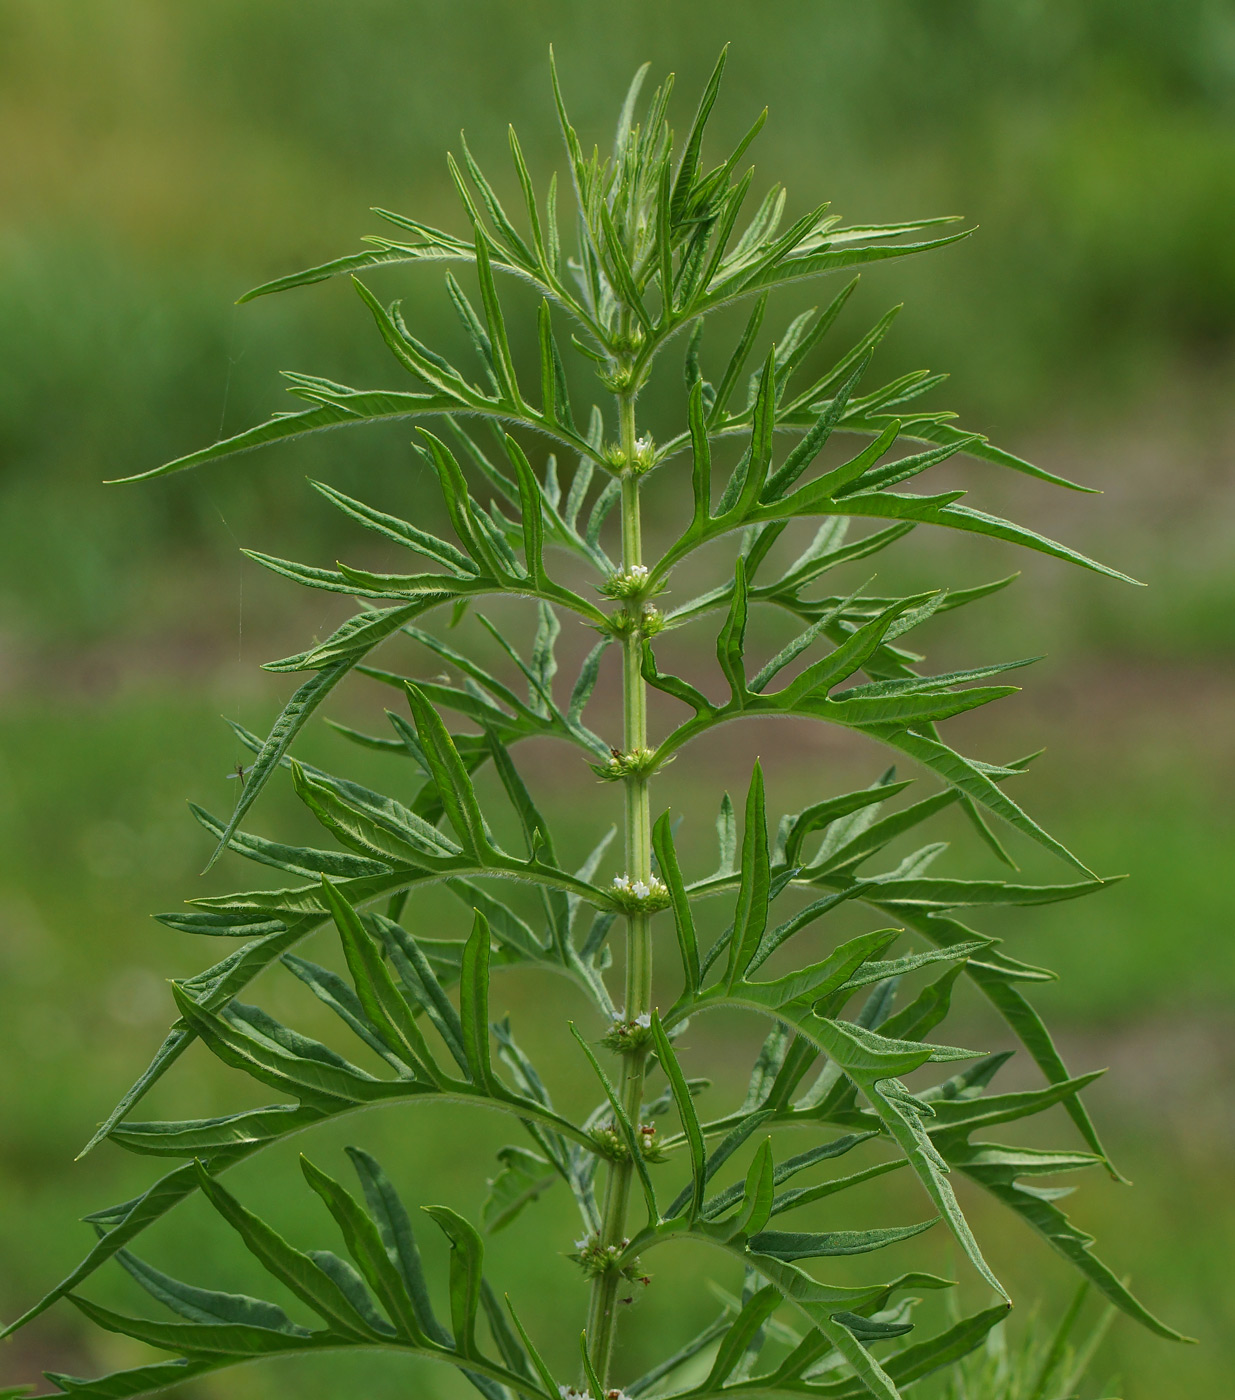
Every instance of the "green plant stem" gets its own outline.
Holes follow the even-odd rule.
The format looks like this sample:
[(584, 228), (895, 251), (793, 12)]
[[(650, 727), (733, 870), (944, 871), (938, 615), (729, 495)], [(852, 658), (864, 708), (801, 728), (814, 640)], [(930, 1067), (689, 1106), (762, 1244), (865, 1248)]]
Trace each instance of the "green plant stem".
[[(624, 570), (642, 562), (639, 478), (632, 468), (636, 438), (634, 392), (618, 396), (621, 443), (627, 466), (622, 478), (622, 559)], [(626, 872), (632, 880), (649, 880), (651, 873), (651, 823), (647, 774), (631, 774), (625, 782), (625, 836)], [(607, 1388), (614, 1342), (618, 1293), (623, 1280), (615, 1269), (594, 1279), (588, 1319), (588, 1333), (592, 1365)], [(648, 913), (633, 912), (627, 915), (625, 1019), (631, 1020), (651, 1009), (652, 956)], [(624, 743), (628, 752), (647, 746), (646, 686), (641, 673), (642, 631), (633, 625), (623, 635), (623, 663)], [(603, 1247), (621, 1246), (625, 1239), (626, 1219), (634, 1164), (620, 1161), (610, 1165), (599, 1236)], [(635, 1127), (640, 1123), (647, 1056), (646, 1050), (625, 1054), (620, 1092), (625, 1113)], [(641, 601), (631, 600), (631, 609), (642, 609)]]

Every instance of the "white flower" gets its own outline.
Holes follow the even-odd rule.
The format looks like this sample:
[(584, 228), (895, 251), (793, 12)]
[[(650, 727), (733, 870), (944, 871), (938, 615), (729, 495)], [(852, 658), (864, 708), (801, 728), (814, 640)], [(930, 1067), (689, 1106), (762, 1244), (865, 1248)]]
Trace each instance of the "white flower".
[(612, 1021), (617, 1024), (623, 1023), (626, 1018), (624, 1008), (612, 1011), (609, 1013)]
[(629, 875), (615, 875), (612, 887), (615, 894), (623, 895), (639, 904), (643, 904), (651, 900), (662, 901), (668, 896), (667, 887), (659, 877), (652, 875), (648, 879), (636, 878), (632, 879)]
[(650, 1012), (644, 1012), (635, 1018), (634, 1025), (641, 1028), (650, 1028), (651, 1020)]
[(589, 1246), (590, 1239), (587, 1235), (578, 1239), (574, 1242), (576, 1250), (582, 1251)]
[(646, 565), (640, 563), (629, 566), (625, 571), (627, 575), (633, 579), (642, 581), (648, 577), (649, 569)]

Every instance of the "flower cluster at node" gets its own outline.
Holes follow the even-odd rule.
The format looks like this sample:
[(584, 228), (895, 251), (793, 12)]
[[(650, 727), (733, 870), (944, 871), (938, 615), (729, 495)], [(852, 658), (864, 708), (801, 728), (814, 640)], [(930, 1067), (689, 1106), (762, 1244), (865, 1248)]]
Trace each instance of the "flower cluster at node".
[(611, 362), (597, 372), (601, 383), (612, 392), (619, 394), (628, 392), (636, 387), (636, 372), (632, 366)]
[(650, 435), (645, 435), (638, 438), (635, 443), (631, 467), (636, 474), (642, 474), (652, 469), (655, 464), (656, 457), (654, 441)]
[(627, 1282), (639, 1282), (646, 1285), (650, 1282), (650, 1277), (643, 1273), (641, 1261), (636, 1257), (629, 1259), (624, 1263), (619, 1262), (631, 1242), (628, 1238), (615, 1245), (603, 1245), (597, 1235), (588, 1235), (575, 1241), (575, 1253), (570, 1256), (578, 1262), (586, 1277), (591, 1278), (615, 1272)]
[(646, 589), (650, 573), (648, 566), (640, 563), (627, 566), (610, 575), (599, 587), (598, 591), (604, 595), (615, 598), (628, 598), (640, 596)]
[(612, 635), (622, 637), (636, 632), (648, 639), (664, 629), (664, 616), (658, 609), (645, 603), (641, 606), (633, 608), (629, 606), (616, 611), (607, 617), (607, 626)]
[(648, 747), (638, 747), (631, 750), (623, 751), (611, 747), (609, 759), (605, 763), (590, 765), (599, 777), (608, 781), (618, 781), (627, 777), (643, 775), (651, 772), (656, 765), (656, 751)]
[(620, 473), (626, 464), (626, 454), (620, 443), (613, 442), (605, 445), (602, 450), (602, 455), (605, 465), (615, 474)]
[(613, 1024), (602, 1040), (602, 1044), (614, 1053), (627, 1053), (640, 1049), (652, 1040), (651, 1021), (650, 1013), (645, 1012), (633, 1018), (627, 1018), (625, 1011), (615, 1011), (612, 1015)]
[(643, 328), (635, 321), (628, 329), (616, 332), (611, 337), (608, 343), (611, 350), (620, 355), (629, 355), (637, 352), (645, 343), (645, 334)]
[(619, 907), (628, 912), (653, 912), (668, 907), (669, 897), (667, 886), (657, 875), (650, 875), (647, 880), (633, 878), (624, 874), (614, 875), (610, 892), (611, 898)]
[[(571, 1386), (561, 1384), (558, 1388), (561, 1400), (591, 1400), (590, 1392), (580, 1391)], [(610, 1389), (604, 1393), (604, 1400), (631, 1400), (626, 1392), (618, 1389)]]
[[(605, 466), (617, 476), (628, 471), (634, 475), (642, 475), (654, 468), (656, 461), (655, 443), (650, 435), (644, 435), (635, 440), (630, 455), (620, 443), (608, 443), (601, 452)], [(629, 387), (631, 371), (624, 369), (617, 369), (609, 372), (608, 378), (602, 375), (606, 382), (624, 380), (622, 387)]]
[[(630, 1151), (625, 1135), (613, 1121), (598, 1125), (591, 1134), (594, 1149), (599, 1155), (610, 1161), (626, 1161), (630, 1159)], [(658, 1163), (668, 1159), (655, 1123), (641, 1123), (635, 1130), (635, 1138), (639, 1148), (639, 1155), (644, 1161)]]

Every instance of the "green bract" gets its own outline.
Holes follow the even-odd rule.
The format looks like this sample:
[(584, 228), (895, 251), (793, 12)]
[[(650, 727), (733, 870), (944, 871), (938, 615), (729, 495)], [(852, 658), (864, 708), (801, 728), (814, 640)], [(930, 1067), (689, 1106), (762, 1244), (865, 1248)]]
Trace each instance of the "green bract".
[[(256, 1357), (333, 1348), (390, 1348), (459, 1368), (487, 1399), (605, 1394), (885, 1396), (970, 1353), (1007, 1311), (1003, 1301), (923, 1339), (912, 1323), (913, 1294), (950, 1285), (921, 1273), (858, 1287), (828, 1283), (828, 1258), (877, 1250), (941, 1222), (997, 1298), (1007, 1299), (952, 1193), (957, 1174), (986, 1189), (1121, 1310), (1167, 1338), (1179, 1335), (1142, 1308), (1035, 1178), (1108, 1162), (1078, 1094), (1094, 1076), (1071, 1076), (1023, 989), (1053, 975), (1014, 959), (962, 922), (971, 908), (1072, 899), (1103, 883), (1019, 807), (1007, 790), (1029, 760), (994, 765), (961, 756), (940, 737), (938, 723), (1012, 692), (1001, 676), (1022, 661), (932, 675), (903, 641), (919, 624), (1005, 586), (880, 598), (829, 584), (831, 571), (884, 550), (921, 523), (986, 535), (1122, 578), (1065, 546), (960, 502), (961, 491), (920, 495), (901, 488), (956, 453), (1069, 486), (916, 403), (938, 377), (913, 373), (872, 389), (869, 364), (892, 316), (817, 369), (851, 280), (819, 315), (797, 316), (759, 363), (747, 367), (775, 287), (955, 242), (936, 220), (846, 228), (821, 205), (782, 230), (784, 192), (774, 188), (751, 215), (742, 158), (763, 117), (722, 164), (704, 164), (703, 133), (720, 84), (723, 55), (680, 150), (666, 125), (667, 83), (636, 119), (642, 70), (623, 108), (611, 156), (586, 155), (555, 88), (576, 211), (566, 252), (554, 182), (541, 200), (510, 132), (524, 209), (510, 216), (468, 152), (450, 166), (467, 216), (466, 238), (383, 212), (396, 235), (249, 295), (398, 264), (470, 263), (480, 290), (476, 308), (448, 270), (447, 287), (479, 361), (480, 383), (426, 345), (358, 279), (354, 285), (411, 387), (369, 391), (293, 373), (290, 392), (309, 405), (157, 469), (165, 473), (317, 430), (390, 418), (418, 419), (416, 448), (440, 482), (454, 542), (318, 484), (327, 502), (420, 559), (399, 575), (251, 557), (296, 582), (366, 600), (332, 636), (268, 668), (305, 676), (266, 739), (237, 731), (255, 756), (230, 820), (193, 808), (217, 847), (288, 873), (289, 887), (201, 899), (162, 922), (184, 932), (237, 940), (222, 962), (173, 986), (179, 1016), (152, 1063), (91, 1140), (181, 1162), (137, 1199), (90, 1216), (100, 1238), (86, 1259), (23, 1320), (65, 1297), (102, 1326), (149, 1343), (175, 1359), (91, 1381), (52, 1376), (62, 1393), (133, 1396)], [(360, 1194), (303, 1162), (349, 1256), (295, 1250), (221, 1184), (227, 1168), (290, 1134), (375, 1103), (448, 1100), (494, 1108), (522, 1138), (502, 1151), (478, 1228), (444, 1206), (425, 1207), (450, 1244), (448, 1319), (432, 1309), (408, 1212), (375, 1160), (351, 1148)], [(725, 798), (714, 873), (683, 869), (668, 812), (654, 821), (650, 790), (660, 768), (692, 739), (748, 715), (796, 716), (850, 727), (926, 768), (943, 786), (905, 807), (895, 772), (770, 823), (756, 765), (740, 822)], [(484, 1240), (561, 1179), (583, 1218), (574, 1253), (592, 1288), (581, 1369), (555, 1376), (484, 1272)], [(616, 1303), (660, 1245), (705, 1243), (744, 1266), (746, 1285), (703, 1333), (640, 1379), (613, 1373)], [(600, 1040), (573, 1033), (597, 1078), (597, 1108), (581, 1123), (560, 1112), (505, 1021), (490, 1023), (490, 976), (513, 965), (565, 974), (612, 1029)], [(625, 792), (625, 851), (616, 875), (602, 877), (607, 835), (579, 870), (568, 869), (512, 755), (526, 737), (557, 738)], [(197, 1191), (304, 1307), (305, 1326), (274, 1304), (172, 1280), (128, 1251), (143, 1230)], [(396, 691), (389, 737), (340, 732), (413, 768), (419, 788), (407, 803), (295, 760), (289, 749), (308, 717), (353, 669)], [(988, 822), (993, 816), (1052, 851), (1081, 875), (1053, 885), (936, 876), (937, 843), (888, 864), (885, 849), (953, 805), (998, 859), (1012, 865)], [(716, 1008), (744, 1008), (768, 1026), (744, 1101), (708, 1117), (673, 1048), (684, 1020)], [(193, 1040), (278, 1096), (270, 1106), (207, 1120), (136, 1122), (136, 1106)], [(474, 599), (506, 593), (532, 601), (539, 623), (529, 658), (480, 617), (528, 683), (523, 694), (425, 628), (430, 612), (456, 620)], [(883, 1228), (813, 1233), (784, 1228), (796, 1208), (901, 1168), (920, 1180), (927, 1218)], [(991, 1087), (1008, 1054), (980, 1055), (933, 1040), (961, 976), (986, 996), (1043, 1074), (1042, 1087), (1005, 1094)], [(386, 1066), (376, 1075), (239, 998), (257, 974), (280, 961)], [(284, 845), (244, 831), (242, 821), (280, 768), (330, 839), (322, 850)], [(686, 375), (681, 428), (656, 441), (636, 424), (636, 398), (677, 332)], [(662, 471), (689, 472), (694, 490), (662, 553), (643, 555), (640, 493)], [(867, 906), (877, 926), (806, 965), (769, 961), (794, 936), (849, 903)], [(80, 1296), (78, 1285), (115, 1258), (176, 1320), (121, 1317)], [(512, 274), (539, 290), (538, 364), (516, 365), (503, 316), (498, 274)], [(1083, 1150), (1002, 1147), (985, 1132), (1062, 1104)], [(670, 670), (675, 630), (715, 625), (719, 676), (703, 691)], [(605, 648), (620, 652), (625, 733), (600, 736), (585, 720)], [(448, 940), (417, 930), (410, 892), (440, 882), (463, 904), (470, 931)], [(696, 598), (670, 591), (675, 566), (719, 536), (731, 538), (733, 566)], [(792, 613), (802, 631), (753, 674), (744, 647), (756, 604)], [(739, 301), (751, 310), (733, 353), (706, 377), (701, 339), (707, 313)], [(522, 828), (522, 849), (499, 846), (472, 782), (491, 764)], [(564, 613), (600, 635), (564, 702), (553, 650)], [(573, 403), (561, 347), (568, 337), (592, 361), (609, 410)], [(383, 642), (394, 657), (429, 657), (463, 679), (415, 680), (371, 663)], [(799, 558), (773, 567), (776, 542), (799, 516), (819, 521)], [(659, 945), (678, 959), (678, 990), (653, 999), (653, 918)], [(297, 952), (313, 934), (340, 939), (346, 977)], [(720, 938), (701, 945), (696, 914), (705, 897), (731, 910)], [(649, 690), (682, 702), (676, 727), (649, 734)], [(542, 901), (534, 924), (504, 900), (504, 881), (533, 886)], [(858, 437), (855, 455), (824, 470), (817, 460), (833, 433)], [(773, 1148), (783, 1126), (809, 1127), (816, 1145), (791, 1157)], [(555, 578), (554, 550), (593, 575), (585, 594)], [(713, 449), (731, 437), (742, 451), (725, 480), (713, 481)], [(615, 926), (624, 938), (625, 990), (608, 985)], [(705, 1379), (674, 1389), (680, 1366), (707, 1354)], [(674, 1106), (681, 1131), (656, 1135), (648, 1118)], [(934, 1082), (910, 1091), (903, 1077), (934, 1065)], [(543, 444), (577, 463), (566, 484)], [(900, 979), (923, 968), (917, 993), (897, 999)]]

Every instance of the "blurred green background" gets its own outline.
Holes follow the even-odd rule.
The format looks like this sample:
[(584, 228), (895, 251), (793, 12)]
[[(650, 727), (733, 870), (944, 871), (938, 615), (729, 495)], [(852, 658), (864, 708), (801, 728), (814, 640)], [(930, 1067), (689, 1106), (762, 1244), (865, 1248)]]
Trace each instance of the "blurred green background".
[[(948, 539), (912, 539), (898, 570), (929, 583), (962, 583), (1024, 567), (1021, 583), (948, 628), (955, 657), (1050, 653), (1019, 697), (968, 731), (988, 759), (1051, 745), (1024, 789), (1029, 806), (1098, 869), (1135, 877), (1099, 899), (1009, 917), (1011, 951), (1064, 974), (1041, 998), (1075, 1067), (1113, 1066), (1089, 1097), (1134, 1191), (1087, 1181), (1076, 1214), (1154, 1308), (1203, 1344), (1173, 1348), (1117, 1321), (1100, 1359), (1129, 1400), (1224, 1393), (1235, 1364), (1228, 1263), (1235, 1243), (1235, 1052), (1230, 898), (1235, 498), (1230, 461), (1235, 265), (1235, 7), (1217, 0), (869, 0), (481, 4), (481, 0), (221, 0), (190, 7), (163, 0), (0, 0), (0, 1065), (0, 1316), (10, 1317), (64, 1273), (89, 1239), (75, 1216), (139, 1190), (151, 1167), (108, 1148), (73, 1166), (74, 1151), (151, 1053), (170, 1015), (164, 978), (196, 971), (214, 955), (147, 919), (197, 891), (207, 842), (182, 807), (188, 795), (219, 811), (235, 798), (225, 776), (239, 757), (218, 713), (266, 727), (287, 688), (255, 667), (330, 629), (338, 612), (242, 562), (238, 543), (321, 562), (371, 547), (341, 529), (303, 483), (307, 474), (430, 519), (436, 511), (399, 428), (329, 436), (139, 488), (101, 485), (237, 430), (281, 406), (276, 369), (298, 368), (359, 385), (397, 382), (350, 290), (336, 283), (234, 308), (246, 286), (355, 248), (377, 204), (458, 228), (443, 152), (464, 125), (481, 164), (504, 172), (506, 121), (515, 122), (537, 181), (561, 165), (545, 60), (554, 42), (576, 126), (603, 144), (631, 71), (645, 58), (678, 72), (680, 129), (722, 41), (733, 45), (713, 151), (768, 103), (772, 117), (754, 152), (760, 179), (786, 182), (794, 211), (825, 197), (853, 221), (961, 212), (981, 230), (958, 248), (867, 274), (843, 326), (855, 336), (893, 302), (908, 303), (879, 359), (885, 374), (926, 365), (952, 371), (945, 400), (999, 443), (1106, 493), (1079, 497), (974, 466), (957, 469), (978, 504), (1013, 514), (1146, 580), (1147, 591)], [(382, 1115), (346, 1127), (383, 1156), (409, 1195), (476, 1211), (503, 1129), (484, 1121)], [(302, 1395), (456, 1395), (453, 1378), (400, 1365), (315, 1363), (238, 1372), (192, 1394), (265, 1400), (295, 1385)], [(566, 1262), (537, 1245), (530, 1215), (497, 1240), (497, 1273), (567, 1358), (583, 1294)], [(60, 1308), (0, 1352), (0, 1383), (32, 1380), (42, 1366), (82, 1375), (136, 1356)], [(803, 734), (767, 753), (781, 810), (876, 773), (878, 754)], [(637, 1361), (715, 1307), (675, 1261), (628, 1331)], [(149, 1252), (216, 1284), (235, 1263), (203, 1215), (188, 1207)], [(1044, 1250), (992, 1217), (994, 1259), (1049, 1312), (1071, 1283)], [(425, 269), (380, 276), (428, 341), (457, 345), (437, 273)], [(675, 773), (672, 793), (706, 829), (718, 773), (736, 787), (754, 747)], [(294, 1151), (237, 1180), (302, 1235), (313, 1212), (284, 1191)], [(195, 1110), (225, 1112), (250, 1092), (203, 1057), (183, 1066)], [(544, 762), (533, 775), (562, 814), (600, 806), (589, 778)], [(358, 684), (332, 711), (370, 724), (382, 701)], [(276, 833), (298, 822), (286, 793), (272, 795), (259, 829)], [(544, 988), (510, 982), (505, 1004), (545, 1014)], [(330, 767), (348, 761), (339, 741), (318, 733), (304, 749)], [(540, 1219), (568, 1247), (565, 1201), (545, 1200)], [(650, 400), (654, 416), (678, 408), (673, 382)], [(319, 1138), (310, 1150), (333, 1169), (339, 1143)], [(782, 302), (778, 324), (806, 304), (805, 292)], [(210, 888), (247, 880), (234, 863)], [(563, 1049), (567, 1093), (582, 1082)], [(958, 868), (982, 861), (961, 839)]]

